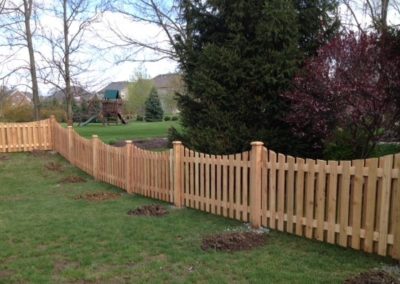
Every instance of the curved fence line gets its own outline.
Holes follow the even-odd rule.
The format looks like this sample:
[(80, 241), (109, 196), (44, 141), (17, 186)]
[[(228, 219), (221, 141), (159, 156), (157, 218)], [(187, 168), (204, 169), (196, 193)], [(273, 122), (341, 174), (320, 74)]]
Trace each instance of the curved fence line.
[(95, 135), (90, 139), (81, 138), (71, 127), (64, 128), (53, 119), (23, 124), (0, 124), (0, 152), (9, 152), (53, 149), (72, 163), (98, 180), (120, 187), (129, 192), (172, 203), (179, 207), (188, 207), (218, 215), (250, 223), (255, 227), (262, 226), (312, 239), (394, 258), (400, 260), (400, 154), (388, 155), (382, 157), (347, 161), (329, 161), (298, 158), (274, 152), (265, 148), (261, 142), (253, 142), (251, 151), (229, 155), (211, 155), (191, 150), (176, 141), (172, 150), (157, 152), (140, 149), (129, 141), (122, 147), (115, 147), (105, 144)]

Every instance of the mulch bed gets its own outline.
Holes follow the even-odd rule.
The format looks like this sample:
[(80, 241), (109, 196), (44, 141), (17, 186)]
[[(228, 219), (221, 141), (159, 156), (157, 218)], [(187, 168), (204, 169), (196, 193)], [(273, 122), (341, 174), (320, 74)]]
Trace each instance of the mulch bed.
[(226, 233), (207, 236), (203, 238), (201, 248), (206, 251), (229, 251), (227, 252), (235, 251), (248, 250), (265, 245), (266, 241), (266, 235), (254, 232), (234, 232), (232, 233)]
[(344, 281), (345, 284), (400, 284), (400, 281), (391, 276), (390, 274), (384, 271), (368, 271), (359, 274)]
[[(151, 150), (151, 149), (155, 149), (168, 148), (168, 139), (164, 138), (156, 138), (152, 139), (144, 140), (139, 140), (133, 141), (133, 144), (142, 149)], [(119, 147), (122, 147), (126, 145), (125, 141), (117, 141), (116, 143), (111, 146)]]
[(168, 212), (163, 206), (159, 205), (145, 205), (138, 208), (131, 210), (129, 210), (127, 214), (129, 215), (140, 216), (163, 216), (167, 214), (168, 214)]
[(116, 193), (108, 192), (96, 192), (94, 193), (89, 193), (81, 195), (76, 196), (74, 199), (79, 200), (79, 199), (83, 199), (89, 201), (97, 201), (114, 200), (120, 198), (121, 195)]
[(83, 178), (78, 176), (68, 176), (66, 177), (61, 180), (60, 179), (60, 183), (83, 183), (87, 181)]
[(57, 163), (51, 162), (50, 162), (46, 164), (45, 167), (47, 170), (57, 172), (61, 172), (63, 170), (62, 165)]

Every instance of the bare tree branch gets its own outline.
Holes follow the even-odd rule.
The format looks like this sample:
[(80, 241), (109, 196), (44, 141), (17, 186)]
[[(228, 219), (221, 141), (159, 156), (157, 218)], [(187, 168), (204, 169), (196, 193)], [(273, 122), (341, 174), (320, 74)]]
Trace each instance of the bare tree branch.
[(0, 46), (7, 46), (12, 50), (17, 48), (17, 51), (11, 52), (11, 54), (3, 56), (3, 60), (6, 62), (17, 62), (16, 55), (23, 47), (28, 53), (29, 61), (25, 62), (22, 60), (18, 60), (24, 64), (22, 65), (18, 64), (4, 75), (2, 75), (0, 79), (17, 74), (22, 77), (24, 75), (19, 73), (19, 71), (29, 71), (31, 84), (30, 87), (32, 91), (33, 111), (35, 121), (36, 120), (40, 119), (40, 106), (38, 82), (36, 66), (35, 51), (33, 41), (35, 34), (37, 22), (37, 8), (34, 4), (33, 0), (0, 1), (0, 11), (2, 14), (0, 21), (0, 28), (6, 36), (6, 42), (0, 44)]
[(84, 39), (85, 33), (88, 29), (98, 18), (97, 8), (93, 9), (90, 5), (90, 0), (58, 0), (56, 5), (50, 9), (53, 15), (61, 19), (62, 29), (59, 31), (53, 31), (42, 27), (43, 38), (51, 49), (49, 54), (41, 54), (45, 65), (40, 71), (42, 80), (46, 83), (63, 92), (66, 98), (67, 114), (67, 120), (71, 125), (73, 117), (72, 107), (74, 98), (74, 84), (81, 85), (77, 78), (89, 71), (92, 60), (88, 58), (84, 60), (79, 59), (83, 57), (82, 52), (88, 44)]
[[(116, 48), (122, 51), (123, 55), (115, 59), (115, 63), (127, 62), (156, 62), (165, 59), (170, 59), (175, 60), (177, 57), (175, 46), (176, 46), (176, 37), (180, 35), (181, 39), (186, 37), (185, 28), (183, 22), (178, 19), (179, 14), (178, 7), (174, 1), (169, 2), (165, 1), (151, 0), (109, 0), (104, 10), (109, 12), (116, 13), (124, 17), (133, 23), (141, 23), (150, 24), (160, 29), (160, 32), (165, 36), (165, 41), (149, 40), (140, 39), (130, 34), (125, 30), (108, 23), (108, 28), (116, 38), (115, 40), (103, 39), (108, 48)], [(155, 54), (150, 58), (138, 59), (137, 56), (142, 52), (147, 50), (151, 51)]]

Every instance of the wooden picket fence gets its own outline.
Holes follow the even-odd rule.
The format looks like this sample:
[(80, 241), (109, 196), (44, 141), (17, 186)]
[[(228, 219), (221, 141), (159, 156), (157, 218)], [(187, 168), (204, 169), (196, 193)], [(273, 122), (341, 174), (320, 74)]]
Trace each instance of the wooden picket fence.
[(0, 152), (14, 152), (31, 151), (36, 149), (45, 150), (50, 150), (52, 147), (50, 120), (45, 120), (41, 121), (25, 123), (0, 123)]
[[(129, 192), (173, 203), (178, 207), (188, 207), (250, 223), (255, 227), (262, 226), (300, 236), (325, 242), (394, 258), (400, 260), (400, 154), (362, 160), (344, 161), (329, 161), (305, 159), (279, 154), (265, 148), (261, 142), (253, 142), (251, 151), (230, 155), (210, 155), (193, 151), (183, 146), (181, 142), (174, 142), (174, 149), (163, 152), (153, 152), (140, 149), (127, 140), (126, 146), (117, 148), (105, 144), (95, 135), (90, 139), (81, 138), (71, 127), (63, 128), (52, 119), (30, 124), (1, 124), (0, 129), (0, 150), (13, 151), (28, 151), (34, 149), (54, 149), (72, 163), (98, 180), (112, 184)], [(14, 138), (15, 129), (19, 129), (20, 138)], [(31, 137), (40, 137), (43, 139), (41, 143)], [(7, 141), (2, 138), (2, 133), (7, 133)]]

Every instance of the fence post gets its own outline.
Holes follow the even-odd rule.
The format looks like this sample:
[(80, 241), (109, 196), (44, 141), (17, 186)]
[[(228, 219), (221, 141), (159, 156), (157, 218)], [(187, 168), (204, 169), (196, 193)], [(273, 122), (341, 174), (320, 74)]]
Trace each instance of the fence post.
[(250, 223), (253, 228), (259, 228), (261, 225), (261, 200), (262, 182), (261, 184), (262, 176), (262, 166), (263, 152), (262, 152), (264, 143), (257, 141), (251, 143), (252, 149), (251, 147), (250, 172)]
[(96, 135), (92, 135), (92, 166), (93, 176), (96, 181), (100, 180), (99, 179), (98, 168), (98, 136)]
[(67, 128), (68, 138), (68, 159), (72, 165), (73, 163), (74, 165), (73, 152), (73, 128), (72, 126), (68, 126)]
[(56, 120), (54, 115), (51, 115), (50, 118), (49, 123), (50, 121), (50, 144), (51, 150), (53, 150), (54, 151), (56, 147), (55, 146), (55, 128)]
[(126, 190), (129, 194), (130, 190), (130, 173), (131, 175), (130, 166), (132, 158), (132, 146), (131, 148), (132, 142), (133, 141), (129, 140), (124, 141), (126, 142), (125, 148), (126, 150), (126, 169), (125, 173), (126, 177)]
[(178, 141), (173, 141), (174, 164), (174, 203), (177, 208), (182, 208), (183, 206), (183, 194), (182, 175), (182, 154), (183, 154), (182, 150), (183, 146), (182, 147), (182, 142)]

